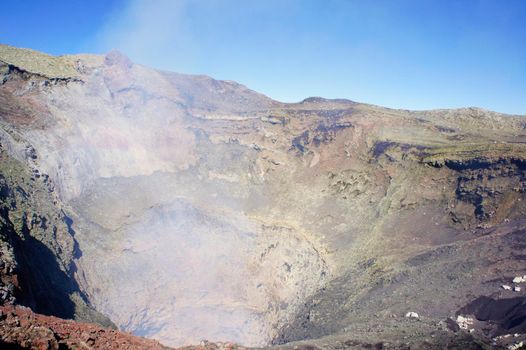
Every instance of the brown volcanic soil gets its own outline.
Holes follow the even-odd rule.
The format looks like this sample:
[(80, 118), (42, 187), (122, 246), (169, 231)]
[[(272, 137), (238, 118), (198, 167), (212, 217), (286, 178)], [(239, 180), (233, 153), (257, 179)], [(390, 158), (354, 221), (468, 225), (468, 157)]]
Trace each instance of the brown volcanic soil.
[(125, 349), (130, 350), (135, 349), (156, 350), (169, 349), (158, 342), (134, 336), (130, 334), (99, 326), (94, 324), (82, 323), (33, 313), (30, 309), (24, 307), (2, 306), (0, 310), (0, 349), (36, 349), (40, 350), (75, 349)]

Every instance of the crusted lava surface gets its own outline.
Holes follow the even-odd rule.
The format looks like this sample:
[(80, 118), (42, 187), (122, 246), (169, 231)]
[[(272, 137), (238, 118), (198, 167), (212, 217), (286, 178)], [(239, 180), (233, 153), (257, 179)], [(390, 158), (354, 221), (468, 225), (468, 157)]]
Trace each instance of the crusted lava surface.
[(0, 310), (0, 346), (4, 349), (47, 349), (51, 350), (66, 349), (134, 349), (163, 350), (169, 348), (162, 346), (159, 342), (138, 337), (112, 329), (104, 328), (98, 325), (77, 322), (33, 313), (29, 308), (4, 306)]

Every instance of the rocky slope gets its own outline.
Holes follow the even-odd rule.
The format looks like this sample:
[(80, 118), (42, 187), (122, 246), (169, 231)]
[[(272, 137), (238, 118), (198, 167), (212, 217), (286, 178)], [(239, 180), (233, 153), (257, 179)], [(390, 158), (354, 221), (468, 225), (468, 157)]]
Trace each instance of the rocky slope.
[(0, 307), (0, 344), (3, 349), (48, 349), (52, 350), (67, 349), (130, 349), (165, 350), (169, 349), (154, 341), (132, 336), (112, 329), (108, 329), (92, 324), (86, 324), (54, 317), (35, 314), (28, 309), (17, 307), (5, 307)]
[[(264, 346), (306, 341), (319, 348), (372, 347), (479, 347), (516, 344), (523, 340), (526, 284), (518, 291), (501, 289), (503, 284), (513, 287), (512, 278), (526, 274), (526, 195), (526, 119), (472, 108), (452, 110), (416, 111), (394, 110), (342, 100), (310, 98), (294, 105), (277, 102), (236, 83), (154, 70), (135, 64), (117, 51), (103, 56), (85, 55), (54, 57), (28, 50), (0, 46), (0, 116), (2, 228), (2, 301), (26, 305), (40, 313), (111, 325), (105, 314), (120, 329), (174, 346), (197, 343), (203, 339), (235, 342), (248, 346)], [(467, 329), (458, 329), (457, 315), (474, 318)], [(404, 317), (409, 312), (418, 313), (418, 319)], [(504, 304), (512, 311), (500, 312)]]

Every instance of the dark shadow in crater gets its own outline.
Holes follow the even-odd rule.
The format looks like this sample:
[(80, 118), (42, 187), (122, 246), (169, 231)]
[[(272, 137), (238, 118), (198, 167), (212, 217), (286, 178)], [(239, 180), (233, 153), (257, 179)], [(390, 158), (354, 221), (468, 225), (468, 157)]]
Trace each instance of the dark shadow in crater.
[(17, 262), (17, 272), (19, 287), (15, 295), (19, 303), (31, 308), (35, 312), (67, 319), (73, 319), (75, 315), (76, 305), (71, 299), (71, 295), (76, 293), (86, 301), (75, 280), (61, 269), (55, 253), (44, 244), (30, 234), (30, 230), (24, 222), (20, 234), (18, 234), (9, 218), (9, 212), (8, 208), (1, 208), (0, 213), (4, 222), (1, 228), (4, 234), (13, 248), (14, 257)]
[(493, 335), (499, 335), (511, 333), (526, 333), (526, 298), (522, 297), (518, 297), (502, 299), (495, 299), (485, 296), (481, 296), (460, 309), (458, 313), (464, 315), (474, 315), (477, 320), (487, 322), (495, 326)]

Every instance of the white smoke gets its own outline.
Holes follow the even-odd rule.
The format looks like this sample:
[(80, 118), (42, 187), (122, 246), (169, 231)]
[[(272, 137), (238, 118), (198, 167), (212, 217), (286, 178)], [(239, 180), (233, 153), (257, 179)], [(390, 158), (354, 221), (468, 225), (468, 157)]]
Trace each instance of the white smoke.
[(191, 24), (185, 15), (188, 10), (188, 1), (184, 0), (171, 1), (167, 0), (150, 1), (142, 0), (132, 0), (127, 3), (124, 8), (118, 9), (108, 17), (105, 25), (98, 34), (96, 38), (96, 45), (100, 51), (107, 51), (116, 48), (124, 52), (135, 61), (151, 66), (168, 68), (173, 66), (174, 60), (184, 57), (194, 57), (198, 54), (196, 45), (197, 41), (191, 29)]

